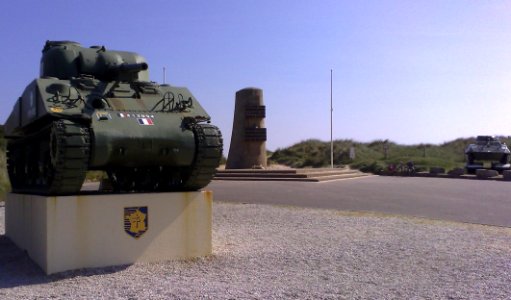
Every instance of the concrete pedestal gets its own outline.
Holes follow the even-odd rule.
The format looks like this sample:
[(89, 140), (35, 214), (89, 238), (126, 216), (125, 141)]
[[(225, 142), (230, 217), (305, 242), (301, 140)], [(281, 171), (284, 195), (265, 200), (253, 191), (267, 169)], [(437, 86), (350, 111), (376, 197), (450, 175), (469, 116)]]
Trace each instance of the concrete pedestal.
[(6, 235), (20, 248), (27, 251), (29, 256), (48, 274), (74, 269), (129, 264), (137, 262), (152, 262), (199, 257), (210, 255), (212, 251), (212, 192), (188, 192), (183, 193), (118, 194), (47, 197), (33, 195), (11, 194), (7, 196), (5, 208)]

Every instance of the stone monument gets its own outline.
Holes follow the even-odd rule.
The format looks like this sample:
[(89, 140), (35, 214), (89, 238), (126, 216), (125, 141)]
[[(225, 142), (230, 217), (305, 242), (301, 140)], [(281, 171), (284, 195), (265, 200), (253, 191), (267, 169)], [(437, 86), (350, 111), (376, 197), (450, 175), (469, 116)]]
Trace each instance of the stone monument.
[(255, 88), (246, 88), (236, 92), (234, 118), (230, 147), (226, 165), (226, 169), (242, 169), (263, 168), (267, 167), (266, 148), (267, 132), (264, 124), (265, 114), (265, 107), (263, 103), (263, 93), (261, 89)]

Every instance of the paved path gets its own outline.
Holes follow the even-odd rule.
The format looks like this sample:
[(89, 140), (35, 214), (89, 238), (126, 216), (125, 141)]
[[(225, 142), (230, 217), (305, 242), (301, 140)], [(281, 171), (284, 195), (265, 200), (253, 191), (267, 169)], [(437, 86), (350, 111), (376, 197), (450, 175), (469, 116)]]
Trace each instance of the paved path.
[(317, 183), (285, 182), (218, 181), (214, 181), (206, 188), (214, 191), (214, 199), (219, 201), (292, 205), (319, 208), (360, 211), (370, 211), (417, 216), (438, 219), (511, 227), (511, 182), (507, 182), (452, 179), (393, 177), (383, 177), (375, 176), (365, 178)]

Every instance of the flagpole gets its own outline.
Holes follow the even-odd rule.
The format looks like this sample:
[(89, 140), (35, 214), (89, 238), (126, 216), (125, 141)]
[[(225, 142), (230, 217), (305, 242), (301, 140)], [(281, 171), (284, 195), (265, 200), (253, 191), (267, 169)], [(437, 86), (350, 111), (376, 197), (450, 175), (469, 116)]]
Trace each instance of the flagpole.
[(331, 167), (332, 169), (334, 168), (333, 161), (333, 92), (332, 94), (333, 88), (333, 71), (331, 68), (331, 75), (330, 98), (330, 126), (331, 150), (331, 155), (330, 159), (331, 163)]

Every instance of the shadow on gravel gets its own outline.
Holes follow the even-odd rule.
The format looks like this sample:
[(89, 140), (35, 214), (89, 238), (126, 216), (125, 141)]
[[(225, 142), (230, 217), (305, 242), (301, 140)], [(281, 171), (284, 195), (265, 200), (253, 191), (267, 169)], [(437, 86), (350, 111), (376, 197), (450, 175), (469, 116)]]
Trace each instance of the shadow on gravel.
[(0, 289), (22, 286), (48, 283), (80, 276), (89, 276), (102, 275), (119, 272), (129, 267), (130, 265), (100, 268), (75, 270), (50, 275), (46, 275), (42, 269), (32, 261), (26, 252), (21, 250), (4, 235), (0, 235)]

